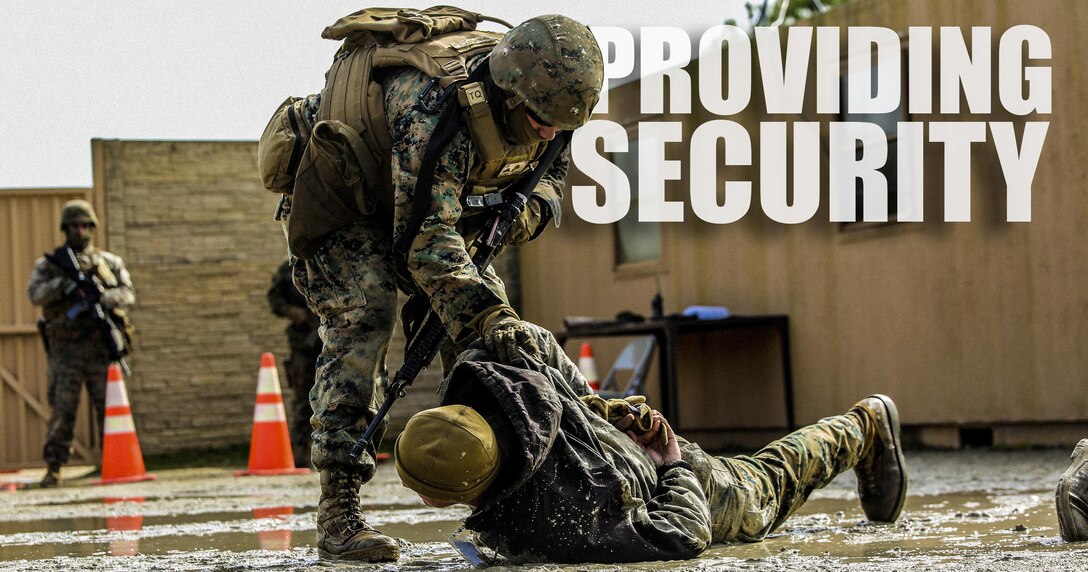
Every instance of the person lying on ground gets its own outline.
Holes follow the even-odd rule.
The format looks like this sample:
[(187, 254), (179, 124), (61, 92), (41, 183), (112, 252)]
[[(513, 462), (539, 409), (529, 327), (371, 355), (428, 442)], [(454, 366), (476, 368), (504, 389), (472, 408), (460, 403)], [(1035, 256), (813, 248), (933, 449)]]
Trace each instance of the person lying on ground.
[(763, 540), (801, 506), (812, 492), (848, 469), (856, 470), (862, 508), (871, 522), (895, 522), (906, 498), (907, 479), (896, 406), (889, 397), (872, 394), (841, 415), (829, 417), (792, 433), (749, 456), (717, 457), (675, 434), (661, 414), (638, 403), (607, 401), (602, 408), (577, 369), (546, 330), (531, 326), (544, 362), (524, 357), (512, 364), (494, 363), (484, 349), (465, 351), (441, 387), (441, 406), (412, 416), (395, 444), (396, 467), (403, 483), (432, 508), (463, 504), (473, 508), (463, 527), (478, 534), (479, 542), (511, 561), (607, 563), (695, 558), (712, 543)]

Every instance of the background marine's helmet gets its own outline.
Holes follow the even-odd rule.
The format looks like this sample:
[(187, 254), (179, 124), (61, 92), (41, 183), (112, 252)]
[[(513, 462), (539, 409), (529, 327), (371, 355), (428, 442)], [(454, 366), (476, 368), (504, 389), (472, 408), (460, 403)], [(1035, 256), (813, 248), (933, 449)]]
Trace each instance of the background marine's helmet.
[(69, 223), (78, 221), (85, 222), (97, 227), (98, 220), (91, 204), (84, 200), (73, 200), (65, 203), (62, 208), (61, 213), (60, 229), (65, 232)]
[(598, 43), (588, 27), (570, 18), (560, 15), (545, 15), (532, 18), (509, 31), (490, 54), (490, 73), (497, 86), (523, 99), (527, 107), (548, 125), (567, 130), (573, 130), (585, 124), (600, 97), (603, 80), (603, 59)]

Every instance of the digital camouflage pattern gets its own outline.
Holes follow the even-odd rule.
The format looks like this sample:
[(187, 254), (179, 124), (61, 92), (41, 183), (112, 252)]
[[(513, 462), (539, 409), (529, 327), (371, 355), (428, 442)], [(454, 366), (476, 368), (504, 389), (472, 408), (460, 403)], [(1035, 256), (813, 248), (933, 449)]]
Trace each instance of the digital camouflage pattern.
[[(316, 364), (322, 345), (318, 331), (319, 319), (309, 309), (305, 299), (292, 282), (292, 262), (285, 260), (273, 275), (267, 298), (272, 312), (277, 316), (291, 319), (285, 330), (291, 354), (283, 363), (288, 387), (293, 391), (289, 409), (291, 441), (296, 467), (309, 467), (312, 428), (310, 422), (312, 411), (309, 400), (309, 394), (313, 387), (316, 374)], [(295, 322), (293, 315), (299, 313), (305, 317), (305, 321)]]
[(569, 130), (576, 129), (585, 124), (599, 99), (603, 82), (603, 60), (599, 45), (588, 27), (570, 18), (560, 15), (546, 15), (533, 18), (509, 31), (496, 47), (491, 58), (491, 74), (498, 86), (523, 98), (528, 106), (549, 125)]
[(506, 440), (517, 426), (515, 440), (504, 442), (503, 466), (519, 467), (516, 474), (502, 474), (464, 524), (487, 545), (514, 560), (573, 562), (613, 562), (693, 558), (713, 542), (758, 541), (780, 525), (803, 504), (813, 490), (825, 486), (838, 474), (855, 466), (875, 440), (875, 427), (865, 411), (856, 406), (844, 415), (827, 418), (771, 443), (752, 456), (716, 457), (678, 436), (684, 463), (656, 467), (631, 439), (580, 401), (589, 391), (584, 379), (547, 330), (533, 326), (547, 364), (521, 363), (522, 370), (488, 363), (489, 356), (480, 348), (467, 351), (442, 389), (442, 404), (465, 404), (476, 408), (495, 427), (506, 427)]
[[(28, 284), (28, 295), (32, 303), (43, 307), (46, 337), (50, 348), (48, 355), (48, 397), (52, 412), (48, 425), (43, 457), (47, 464), (65, 464), (69, 458), (81, 388), (85, 386), (96, 412), (98, 431), (102, 430), (109, 359), (103, 334), (88, 312), (83, 312), (70, 321), (64, 313), (79, 301), (73, 291), (74, 282), (63, 270), (43, 257), (37, 260)], [(80, 268), (105, 288), (100, 301), (105, 311), (122, 312), (135, 301), (131, 279), (120, 256), (89, 246), (75, 256)]]
[[(505, 296), (488, 287), (472, 263), (467, 247), (491, 218), (488, 210), (463, 207), (463, 193), (478, 184), (473, 178), (475, 162), (472, 141), (465, 130), (456, 135), (437, 162), (431, 202), (409, 249), (407, 264), (413, 282), (431, 301), (452, 339), (460, 339), (466, 327), (475, 327), (477, 318), (506, 304)], [(430, 80), (417, 70), (405, 70), (388, 75), (381, 83), (385, 94), (387, 120), (394, 144), (391, 152), (394, 199), (394, 242), (408, 230), (415, 186), (427, 142), (440, 117), (424, 113), (416, 107), (417, 96), (425, 90)], [(564, 179), (568, 168), (569, 154), (563, 154), (548, 170), (534, 192), (536, 199), (548, 204), (552, 213), (559, 213)], [(534, 235), (536, 228), (522, 234)], [(478, 66), (480, 59), (469, 63)]]
[(751, 456), (719, 457), (708, 454), (697, 445), (680, 438), (683, 459), (691, 464), (707, 497), (711, 515), (711, 542), (760, 541), (777, 528), (805, 502), (813, 491), (829, 484), (838, 474), (855, 467), (875, 437), (870, 418), (856, 406), (845, 414), (822, 419), (818, 423), (801, 428), (769, 444)]
[(47, 425), (42, 459), (49, 465), (66, 465), (69, 460), (82, 388), (86, 387), (88, 397), (93, 408), (98, 432), (94, 437), (100, 441), (104, 421), (109, 357), (100, 333), (95, 333), (94, 340), (54, 339), (50, 341), (50, 350), (47, 357), (47, 400), (52, 412)]
[[(462, 207), (463, 190), (474, 188), (475, 152), (470, 138), (465, 131), (456, 135), (438, 161), (430, 205), (418, 231), (408, 228), (416, 182), (427, 143), (439, 117), (420, 110), (416, 104), (430, 80), (416, 69), (399, 68), (386, 72), (381, 80), (388, 126), (394, 142), (391, 152), (393, 207), (392, 221), (368, 216), (334, 233), (312, 258), (294, 262), (293, 280), (321, 321), (321, 335), (324, 345), (317, 367), (317, 379), (311, 395), (314, 433), (311, 462), (320, 470), (351, 466), (349, 453), (382, 402), (388, 379), (385, 357), (396, 319), (398, 281), (394, 273), (393, 244), (405, 231), (414, 234), (406, 263), (413, 283), (398, 285), (405, 291), (420, 289), (430, 300), (450, 336), (443, 354), (449, 356), (474, 336), (480, 318), (509, 305), (502, 282), (490, 268), (481, 274), (472, 263), (467, 247), (490, 219), (487, 210)], [(563, 154), (545, 174), (530, 203), (537, 202), (537, 218), (523, 217), (519, 224), (546, 224), (551, 216), (540, 216), (540, 204), (547, 204), (553, 213), (558, 213), (570, 155)], [(373, 459), (365, 456), (354, 468), (368, 480), (373, 473)], [(536, 236), (537, 228), (524, 228), (518, 236)], [(469, 62), (474, 69), (483, 58)]]

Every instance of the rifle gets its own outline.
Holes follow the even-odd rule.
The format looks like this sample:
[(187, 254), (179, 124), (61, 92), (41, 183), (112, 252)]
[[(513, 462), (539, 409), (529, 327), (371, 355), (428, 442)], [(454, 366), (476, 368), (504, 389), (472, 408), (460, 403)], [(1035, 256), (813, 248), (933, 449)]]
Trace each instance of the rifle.
[(38, 331), (44, 347), (46, 353), (49, 354), (49, 342), (46, 331), (46, 322), (44, 318), (39, 318), (36, 323)]
[[(371, 442), (381, 423), (396, 400), (405, 396), (407, 390), (421, 371), (427, 367), (437, 354), (446, 335), (445, 327), (434, 310), (430, 308), (406, 348), (404, 363), (394, 376), (385, 399), (376, 414), (352, 449), (350, 456), (353, 461), (357, 461)], [(495, 216), (489, 230), (480, 233), (474, 241), (472, 262), (481, 271), (490, 265), (511, 225), (524, 209), (533, 190), (562, 150), (570, 142), (571, 132), (561, 132), (549, 145), (535, 170), (520, 179), (504, 192), (504, 201), (495, 207)]]
[(76, 284), (76, 290), (81, 293), (81, 299), (65, 312), (67, 317), (71, 321), (87, 310), (91, 313), (92, 320), (102, 333), (106, 342), (106, 347), (110, 360), (118, 362), (126, 376), (130, 375), (130, 369), (124, 357), (127, 353), (124, 335), (103, 308), (100, 302), (103, 292), (102, 287), (84, 273), (80, 268), (74, 252), (70, 246), (64, 246), (56, 250), (52, 255), (46, 254), (46, 258), (69, 274)]

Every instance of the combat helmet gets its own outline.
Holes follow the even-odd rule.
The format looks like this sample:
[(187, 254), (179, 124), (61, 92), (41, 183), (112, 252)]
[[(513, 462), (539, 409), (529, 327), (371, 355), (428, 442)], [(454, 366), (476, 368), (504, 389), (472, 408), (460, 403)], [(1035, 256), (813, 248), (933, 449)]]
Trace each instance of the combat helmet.
[(527, 107), (537, 116), (549, 125), (568, 130), (576, 129), (586, 123), (593, 108), (599, 99), (603, 82), (603, 58), (598, 44), (588, 27), (568, 17), (560, 15), (545, 15), (532, 18), (509, 31), (492, 51), (490, 58), (491, 75), (497, 86), (523, 99)]
[(89, 223), (97, 228), (98, 220), (91, 204), (84, 200), (77, 199), (66, 202), (63, 206), (61, 212), (60, 229), (66, 232), (68, 223), (79, 221)]

